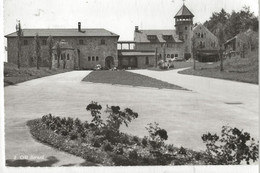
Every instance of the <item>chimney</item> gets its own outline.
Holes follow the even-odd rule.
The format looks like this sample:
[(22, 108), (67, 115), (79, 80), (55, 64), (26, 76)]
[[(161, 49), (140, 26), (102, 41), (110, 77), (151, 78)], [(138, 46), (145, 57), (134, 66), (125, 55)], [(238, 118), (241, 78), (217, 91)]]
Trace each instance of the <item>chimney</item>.
[(78, 32), (81, 32), (81, 22), (78, 22)]
[(139, 30), (138, 26), (135, 26), (135, 32), (138, 32)]

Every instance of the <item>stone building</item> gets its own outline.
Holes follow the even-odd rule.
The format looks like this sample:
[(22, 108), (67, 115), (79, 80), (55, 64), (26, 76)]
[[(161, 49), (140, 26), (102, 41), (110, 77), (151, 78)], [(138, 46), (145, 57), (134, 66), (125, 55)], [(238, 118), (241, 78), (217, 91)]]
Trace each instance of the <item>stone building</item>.
[(239, 57), (244, 58), (245, 56), (245, 54), (250, 53), (250, 52), (255, 50), (258, 49), (258, 42), (259, 35), (258, 37), (258, 32), (253, 31), (250, 27), (247, 31), (239, 33), (239, 34), (232, 38), (228, 40), (224, 43), (225, 51), (225, 53), (224, 53), (227, 58), (235, 57)]
[[(60, 40), (62, 41), (57, 42), (52, 49), (53, 49), (52, 58), (52, 68), (56, 68), (71, 69), (75, 69), (78, 65), (77, 57), (76, 59), (75, 56), (76, 52), (74, 48), (70, 45), (64, 40)], [(58, 56), (57, 50), (58, 44), (60, 48), (60, 56)], [(59, 62), (58, 60), (59, 58)]]
[(196, 59), (202, 62), (214, 61), (218, 61), (219, 59), (218, 54), (219, 46), (218, 42), (218, 38), (207, 29), (204, 25), (200, 24), (196, 24), (194, 27), (193, 32), (193, 37), (192, 42), (194, 41), (194, 43), (192, 43), (192, 45), (195, 52), (193, 52), (197, 55)]
[[(165, 30), (142, 30), (137, 26), (135, 27), (134, 34), (134, 41), (117, 42), (121, 44), (121, 48), (118, 52), (119, 67), (124, 68), (130, 67), (133, 68), (145, 68), (156, 65), (158, 61), (162, 60), (166, 61), (172, 59), (177, 59), (182, 60), (191, 58), (192, 52), (191, 43), (191, 39), (193, 35), (193, 19), (194, 15), (190, 11), (184, 4), (175, 16), (175, 24), (176, 30), (172, 29)], [(129, 44), (129, 50), (124, 50), (122, 49), (122, 44)], [(130, 44), (134, 45), (130, 50)]]
[[(21, 51), (22, 54), (21, 59), (21, 66), (35, 66), (34, 45), (34, 38), (37, 32), (41, 41), (41, 57), (42, 59), (41, 66), (48, 66), (48, 53), (47, 38), (51, 35), (56, 42), (64, 39), (74, 49), (76, 62), (78, 62), (74, 64), (74, 68), (83, 69), (93, 69), (98, 63), (103, 67), (107, 66), (109, 68), (114, 65), (116, 66), (118, 65), (118, 61), (117, 42), (120, 36), (104, 29), (81, 29), (81, 24), (79, 21), (77, 29), (23, 29), (23, 33)], [(15, 32), (5, 36), (7, 39), (8, 54), (7, 52), (8, 62), (17, 64), (17, 38), (16, 40), (17, 33)]]
[(136, 42), (135, 47), (136, 50), (150, 50), (157, 51), (158, 56), (158, 60), (163, 59), (165, 60), (173, 58), (184, 59), (189, 59), (191, 56), (191, 40), (193, 33), (193, 18), (194, 16), (187, 7), (183, 4), (181, 8), (177, 13), (174, 18), (175, 18), (175, 26), (176, 30), (172, 29), (166, 30), (139, 30), (138, 25), (135, 29), (134, 36), (134, 41)]

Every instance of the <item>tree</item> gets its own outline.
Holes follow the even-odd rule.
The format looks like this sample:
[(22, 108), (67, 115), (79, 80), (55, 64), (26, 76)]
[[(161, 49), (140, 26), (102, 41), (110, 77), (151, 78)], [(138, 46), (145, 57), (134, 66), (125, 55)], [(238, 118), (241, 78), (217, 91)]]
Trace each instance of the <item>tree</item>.
[(220, 71), (223, 71), (224, 70), (223, 65), (223, 48), (224, 40), (225, 34), (224, 36), (225, 25), (221, 24), (223, 23), (218, 23), (216, 26), (216, 28), (214, 28), (214, 34), (217, 36), (219, 45), (219, 49), (220, 65)]
[(196, 46), (196, 36), (195, 35), (193, 36), (191, 42), (192, 40), (192, 47), (193, 61), (193, 68), (195, 71), (196, 67), (196, 60), (197, 50), (198, 46)]
[(39, 37), (38, 33), (37, 33), (34, 39), (35, 43), (35, 49), (36, 59), (36, 63), (37, 69), (39, 69), (41, 60), (41, 46)]
[(54, 41), (51, 35), (50, 35), (47, 40), (48, 45), (49, 59), (49, 67), (50, 71), (52, 67), (52, 53), (53, 53), (52, 49), (54, 45)]
[(61, 49), (59, 41), (56, 43), (56, 49), (58, 60), (57, 64), (58, 62), (57, 66), (59, 69), (60, 65), (60, 61), (61, 53)]
[(18, 50), (17, 55), (17, 63), (18, 69), (20, 69), (21, 63), (20, 65), (21, 61), (20, 59), (21, 57), (21, 38), (23, 34), (21, 27), (20, 21), (20, 19), (16, 25), (17, 39), (17, 46)]

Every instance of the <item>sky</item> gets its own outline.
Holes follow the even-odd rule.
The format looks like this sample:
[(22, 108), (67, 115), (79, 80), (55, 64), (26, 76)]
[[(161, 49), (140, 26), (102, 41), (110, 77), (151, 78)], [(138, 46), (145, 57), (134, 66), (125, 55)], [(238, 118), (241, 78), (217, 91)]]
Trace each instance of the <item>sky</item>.
[(185, 2), (182, 0), (3, 0), (4, 13), (4, 36), (15, 31), (15, 27), (17, 20), (20, 20), (22, 28), (77, 28), (77, 23), (81, 22), (82, 28), (104, 28), (121, 36), (118, 40), (133, 40), (134, 27), (138, 25), (140, 29), (174, 29), (174, 17), (183, 4), (184, 3), (195, 16), (193, 21), (203, 23), (209, 19), (213, 12), (219, 12), (223, 7), (227, 12), (240, 11), (244, 5), (249, 6), (256, 16), (258, 16), (258, 0), (185, 0)]

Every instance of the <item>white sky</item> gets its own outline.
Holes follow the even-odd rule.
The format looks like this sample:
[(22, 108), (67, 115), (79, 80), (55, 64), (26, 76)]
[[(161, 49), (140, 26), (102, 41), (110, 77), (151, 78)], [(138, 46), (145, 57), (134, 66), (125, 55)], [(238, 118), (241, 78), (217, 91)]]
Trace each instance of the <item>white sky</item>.
[[(183, 4), (183, 0), (3, 0), (4, 14), (4, 35), (15, 32), (16, 21), (20, 19), (23, 28), (77, 28), (77, 22), (81, 22), (82, 28), (104, 28), (115, 33), (120, 35), (119, 40), (133, 40), (134, 27), (138, 25), (140, 29), (174, 29), (174, 17)], [(242, 9), (242, 7), (246, 5), (258, 16), (258, 0), (186, 0), (185, 4), (195, 16), (193, 21), (202, 23), (209, 19), (213, 12), (218, 12), (223, 8), (229, 13), (233, 10), (238, 11)], [(6, 38), (3, 43), (6, 45)]]
[[(104, 28), (120, 35), (120, 40), (132, 40), (133, 36), (134, 26), (138, 24), (141, 29), (174, 29), (174, 16), (182, 6), (183, 2), (182, 0), (4, 0), (4, 34), (8, 34), (15, 31), (16, 20), (21, 20), (22, 28), (76, 28), (79, 21), (82, 23), (82, 28)], [(233, 10), (238, 11), (245, 5), (250, 6), (251, 11), (258, 15), (258, 0), (186, 0), (185, 4), (195, 16), (194, 22), (200, 22), (202, 23), (210, 17), (213, 12), (219, 12), (223, 7), (228, 13)]]

